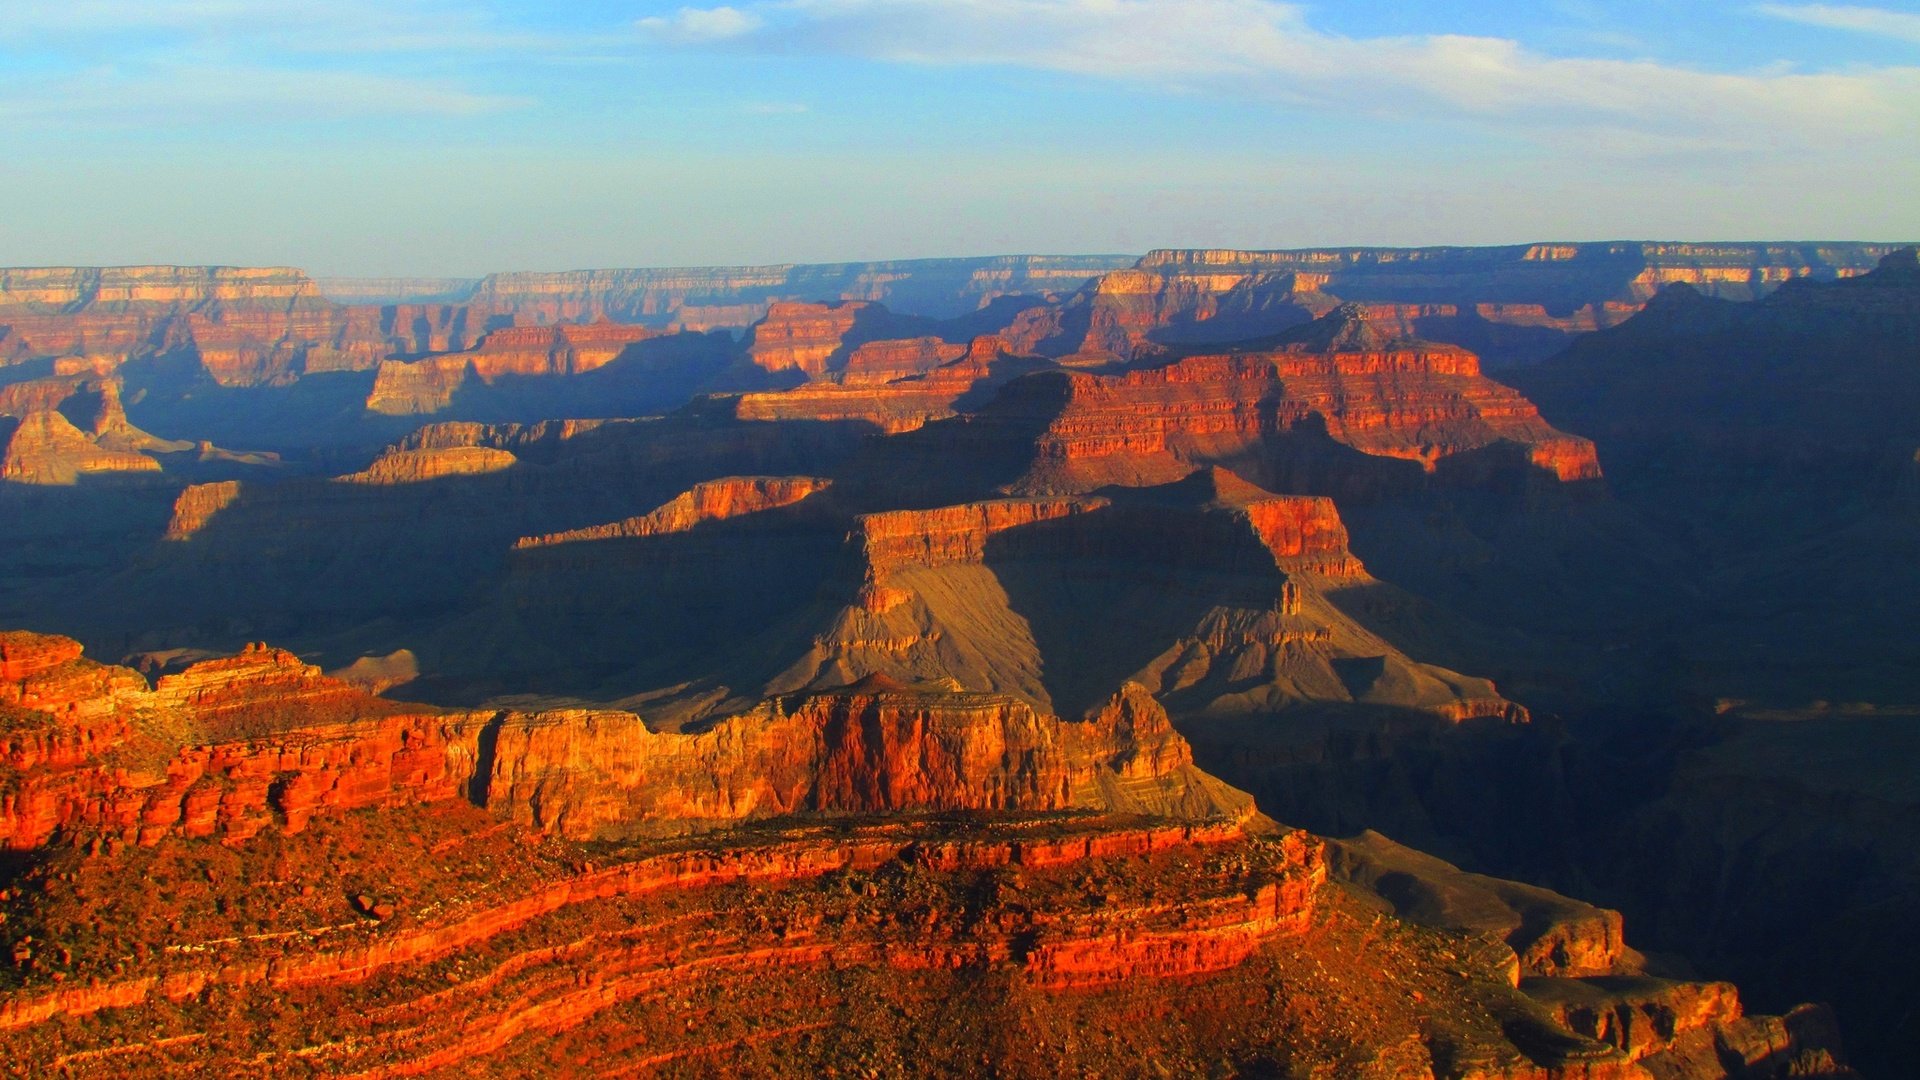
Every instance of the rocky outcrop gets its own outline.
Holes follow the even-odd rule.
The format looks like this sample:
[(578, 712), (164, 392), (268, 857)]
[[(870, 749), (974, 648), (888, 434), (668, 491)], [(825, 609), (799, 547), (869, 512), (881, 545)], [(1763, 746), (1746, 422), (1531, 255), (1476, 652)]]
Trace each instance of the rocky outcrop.
[(165, 540), (178, 542), (190, 539), (222, 510), (233, 504), (240, 497), (242, 484), (238, 481), (222, 481), (210, 483), (189, 485), (176, 499), (164, 536)]
[(429, 449), (395, 449), (385, 452), (364, 470), (337, 478), (340, 482), (376, 485), (410, 484), (450, 477), (478, 475), (498, 472), (512, 468), (519, 461), (512, 452), (485, 446), (449, 446)]
[(1396, 307), (1422, 336), (1488, 350), (1499, 367), (1543, 359), (1576, 335), (1623, 321), (1668, 283), (1686, 283), (1730, 299), (1753, 299), (1794, 278), (1831, 279), (1867, 271), (1889, 246), (1868, 244), (1707, 244), (1592, 243), (1473, 248), (1359, 248), (1276, 251), (1166, 250), (1149, 253), (1132, 268), (1093, 281), (1056, 311), (1033, 313), (1022, 326), (1021, 343), (1052, 356), (1092, 352), (1131, 358), (1183, 343), (1245, 339), (1280, 333), (1345, 301)]
[[(426, 1072), (539, 1072), (576, 1059), (645, 1071), (716, 1067), (759, 1075), (819, 1074), (851, 1062), (904, 1074), (965, 1072), (985, 1059), (1000, 1076), (1124, 1070), (1144, 1052), (1180, 1072), (1277, 1060), (1360, 1063), (1381, 1074), (1466, 1060), (1484, 1074), (1575, 1078), (1728, 1075), (1737, 1063), (1841, 1077), (1836, 1040), (1803, 1011), (1784, 1018), (1740, 1018), (1738, 1002), (1717, 984), (1622, 985), (1599, 979), (1517, 990), (1460, 938), (1385, 919), (1327, 881), (1324, 845), (1296, 831), (1255, 837), (1232, 825), (1166, 827), (1112, 818), (1006, 817), (786, 827), (734, 844), (572, 846), (481, 823), (452, 806), (330, 819), (285, 839), (211, 847), (63, 849), (10, 900), (19, 986), (0, 999), (0, 1042), (29, 1070), (124, 1076), (241, 1069), (257, 1075), (402, 1075)], [(365, 868), (335, 861), (341, 848), (377, 855), (393, 845), (382, 827), (405, 829), (414, 857)], [(80, 896), (123, 895), (113, 928), (88, 936)], [(274, 903), (258, 904), (256, 868), (270, 868)], [(203, 996), (231, 1003), (233, 1011), (202, 1014), (189, 1006)], [(298, 1027), (316, 1012), (329, 1018), (321, 1032)], [(922, 1040), (949, 1025), (966, 1037)]]
[(988, 542), (994, 535), (1009, 530), (1100, 509), (1109, 503), (1101, 498), (1030, 498), (989, 501), (922, 511), (893, 511), (861, 516), (856, 525), (856, 533), (871, 581), (877, 582), (892, 573), (909, 568), (933, 568), (956, 564), (983, 563)]
[(18, 381), (0, 388), (0, 438), (6, 441), (0, 452), (0, 476), (20, 483), (71, 485), (84, 473), (155, 472), (162, 467), (150, 454), (183, 452), (194, 447), (191, 443), (157, 438), (128, 421), (117, 377), (101, 375), (87, 363), (71, 373)]
[(430, 414), (447, 408), (466, 380), (470, 369), (470, 357), (463, 352), (411, 361), (383, 360), (377, 365), (374, 384), (366, 400), (366, 407), (369, 411), (386, 415)]
[(477, 349), (407, 361), (385, 360), (377, 366), (374, 384), (365, 404), (369, 411), (389, 415), (434, 413), (447, 409), (470, 376), (488, 387), (509, 378), (566, 377), (597, 370), (617, 358), (631, 345), (657, 335), (658, 331), (644, 327), (600, 322), (583, 325), (505, 327), (489, 333)]
[(1140, 486), (1177, 480), (1202, 464), (1221, 464), (1272, 490), (1367, 498), (1439, 485), (1486, 487), (1567, 484), (1600, 476), (1593, 444), (1550, 427), (1523, 396), (1481, 375), (1477, 357), (1463, 349), (1400, 338), (1348, 307), (1294, 330), (1278, 348), (1193, 356), (1160, 367), (1110, 375), (1057, 371), (1017, 379), (972, 416), (931, 425), (912, 439), (879, 448), (898, 459), (875, 470), (919, 484), (949, 483), (960, 467), (1026, 463), (1003, 489), (1020, 494), (1067, 494), (1114, 485)]
[(748, 361), (770, 374), (794, 370), (810, 380), (824, 375), (830, 366), (842, 367), (856, 342), (849, 341), (860, 322), (885, 321), (888, 314), (883, 307), (863, 302), (845, 301), (836, 303), (779, 302), (771, 305), (765, 318), (751, 328), (748, 349)]
[(393, 445), (397, 451), (430, 450), (476, 447), (509, 451), (519, 455), (540, 454), (587, 433), (599, 430), (609, 424), (624, 425), (629, 422), (590, 419), (495, 424), (455, 421), (425, 424)]
[(967, 354), (967, 347), (929, 336), (877, 341), (861, 344), (848, 355), (844, 366), (831, 374), (832, 381), (847, 386), (879, 386), (933, 371)]
[(1246, 798), (1200, 773), (1159, 707), (1137, 687), (1122, 692), (1105, 711), (1083, 723), (1063, 723), (1013, 699), (874, 683), (774, 702), (697, 735), (657, 734), (630, 712), (454, 713), (414, 710), (370, 695), (282, 651), (260, 646), (161, 677), (149, 693), (134, 672), (84, 662), (71, 641), (14, 634), (0, 643), (1, 705), (31, 711), (11, 748), (12, 781), (0, 806), (0, 842), (15, 849), (39, 846), (60, 830), (98, 830), (149, 844), (169, 835), (246, 837), (274, 825), (297, 832), (317, 813), (468, 798), (507, 817), (571, 837), (680, 833), (787, 814), (968, 810), (1120, 810), (1186, 818), (1245, 817), (1252, 809)]
[(18, 418), (0, 416), (0, 480), (38, 485), (73, 485), (82, 475), (110, 473), (157, 473), (162, 469), (159, 460), (136, 451), (107, 449), (81, 431), (59, 411), (42, 409)]
[(705, 522), (722, 520), (791, 505), (831, 486), (831, 479), (810, 477), (729, 477), (697, 485), (650, 513), (616, 522), (517, 540), (515, 547), (520, 549), (592, 540), (655, 536), (688, 531)]
[[(926, 352), (925, 343), (938, 342), (930, 338), (880, 342), (855, 349), (845, 368), (828, 371), (823, 378), (781, 391), (746, 393), (731, 399), (732, 414), (736, 419), (766, 422), (861, 423), (887, 435), (913, 431), (936, 419), (952, 416), (963, 400), (1035, 368), (1049, 366), (1045, 361), (1010, 356), (1008, 342), (996, 335), (982, 335), (965, 347), (941, 346)], [(935, 367), (882, 382), (873, 381), (891, 373), (886, 366), (899, 362), (894, 346), (902, 346), (914, 364), (939, 360), (951, 353), (958, 354)], [(853, 365), (868, 351), (870, 360), (883, 367), (858, 371)], [(874, 354), (895, 359), (873, 360)]]
[(1499, 941), (1512, 950), (1513, 978), (1565, 979), (1640, 975), (1646, 959), (1625, 945), (1621, 914), (1535, 887), (1461, 871), (1447, 862), (1397, 844), (1376, 832), (1367, 831), (1354, 838), (1332, 843), (1331, 862), (1335, 878), (1359, 884), (1388, 902), (1400, 918)]
[(933, 509), (861, 515), (852, 534), (865, 575), (858, 597), (785, 678), (807, 680), (881, 672), (896, 679), (949, 677), (970, 688), (993, 688), (1069, 714), (1096, 707), (1113, 686), (1132, 681), (1165, 698), (1192, 730), (1210, 734), (1214, 722), (1295, 710), (1368, 710), (1422, 717), (1446, 727), (1479, 716), (1524, 722), (1527, 711), (1502, 697), (1490, 682), (1415, 661), (1342, 609), (1345, 594), (1385, 592), (1348, 549), (1346, 531), (1330, 499), (1276, 496), (1216, 467), (1160, 487), (1087, 496), (990, 500)]

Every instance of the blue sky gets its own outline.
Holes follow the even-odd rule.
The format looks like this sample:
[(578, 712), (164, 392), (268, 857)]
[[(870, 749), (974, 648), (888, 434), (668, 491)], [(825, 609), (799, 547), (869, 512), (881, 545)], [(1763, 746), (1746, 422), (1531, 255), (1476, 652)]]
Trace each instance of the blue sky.
[(1135, 252), (1161, 246), (1483, 243), (1602, 238), (1911, 239), (1920, 225), (1920, 7), (1683, 0), (1283, 3), (1249, 0), (733, 0), (728, 4), (502, 0), (8, 0), (0, 12), (0, 265), (156, 262), (291, 263), (325, 274), (471, 275), (494, 269), (835, 260), (1027, 251)]

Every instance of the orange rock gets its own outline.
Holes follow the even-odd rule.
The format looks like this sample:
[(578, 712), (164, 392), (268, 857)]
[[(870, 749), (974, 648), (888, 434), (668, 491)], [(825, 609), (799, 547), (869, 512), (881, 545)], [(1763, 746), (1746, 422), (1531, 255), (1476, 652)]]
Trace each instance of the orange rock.
[(831, 480), (813, 477), (729, 477), (699, 484), (650, 513), (616, 522), (537, 537), (522, 537), (514, 546), (521, 549), (590, 540), (654, 536), (688, 531), (705, 522), (731, 518), (791, 505), (831, 486)]

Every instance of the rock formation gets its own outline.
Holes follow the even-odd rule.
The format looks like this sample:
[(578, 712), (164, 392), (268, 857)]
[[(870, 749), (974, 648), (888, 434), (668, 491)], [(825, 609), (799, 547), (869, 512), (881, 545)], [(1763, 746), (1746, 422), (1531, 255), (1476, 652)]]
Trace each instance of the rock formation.
[[(1004, 699), (867, 683), (781, 702), (697, 736), (656, 735), (628, 713), (464, 714), (421, 712), (368, 696), (264, 645), (163, 678), (151, 691), (134, 673), (91, 663), (66, 638), (0, 634), (0, 708), (8, 709), (6, 841), (43, 857), (8, 888), (1, 930), (16, 972), (0, 999), (0, 1042), (18, 1065), (124, 1076), (243, 1068), (260, 1075), (545, 1069), (592, 1044), (596, 1063), (808, 1072), (914, 1052), (916, 1069), (988, 1063), (1005, 1075), (1042, 1075), (1067, 1060), (1107, 1068), (1147, 1050), (1173, 1059), (1369, 1061), (1372, 1072), (1451, 1062), (1548, 1077), (1723, 1075), (1748, 1064), (1846, 1076), (1821, 1012), (1746, 1018), (1731, 986), (1594, 975), (1565, 965), (1516, 985), (1524, 966), (1446, 911), (1407, 923), (1377, 907), (1392, 894), (1330, 889), (1326, 844), (1249, 818), (1244, 798), (1197, 773), (1152, 698), (1131, 687), (1088, 723), (1061, 724)], [(614, 840), (662, 824), (683, 828), (777, 813), (922, 812), (908, 817), (827, 819), (669, 843)], [(949, 1025), (989, 1033), (1024, 1000), (1058, 1011), (1081, 1038), (1055, 1046), (1045, 1024), (1025, 1023), (1019, 1041), (925, 1039)], [(704, 1002), (704, 1022), (653, 1023), (669, 1000)], [(1049, 813), (1049, 808), (1116, 804), (1155, 815)], [(858, 1045), (820, 1036), (825, 1015), (859, 1034)], [(991, 811), (971, 818), (923, 813), (937, 808)], [(1578, 907), (1541, 893), (1544, 911)]]
[(1137, 485), (1174, 481), (1204, 464), (1221, 464), (1272, 490), (1368, 498), (1434, 484), (1484, 487), (1587, 481), (1600, 476), (1592, 444), (1549, 427), (1525, 397), (1481, 375), (1476, 357), (1464, 349), (1396, 337), (1348, 306), (1286, 334), (1277, 347), (1191, 356), (1160, 367), (1109, 375), (1064, 371), (1040, 372), (1009, 384), (971, 416), (942, 422), (876, 449), (875, 479), (908, 478), (907, 485), (948, 491), (960, 476), (1013, 493), (1084, 493), (1110, 484)]
[(831, 480), (811, 477), (730, 477), (700, 484), (647, 514), (628, 518), (621, 521), (535, 537), (524, 537), (516, 542), (516, 549), (624, 537), (647, 537), (687, 531), (701, 524), (791, 505), (831, 486)]
[[(19, 772), (0, 813), (0, 845), (37, 848), (59, 831), (96, 830), (145, 844), (169, 835), (246, 837), (272, 826), (298, 831), (316, 812), (463, 798), (569, 837), (685, 832), (789, 813), (1102, 809), (1199, 819), (1252, 813), (1245, 797), (1193, 769), (1186, 747), (1152, 699), (1133, 687), (1085, 723), (1060, 722), (1009, 698), (898, 686), (881, 680), (777, 702), (694, 735), (655, 733), (633, 713), (574, 711), (527, 713), (413, 711), (333, 679), (285, 652), (261, 646), (161, 677), (150, 693), (134, 672), (86, 662), (69, 639), (12, 634), (0, 649), (5, 705), (33, 712), (14, 718), (9, 761)], [(114, 762), (135, 756), (151, 763), (137, 768)]]
[(580, 325), (506, 327), (489, 333), (477, 349), (408, 361), (389, 360), (380, 362), (366, 405), (371, 412), (399, 415), (439, 412), (449, 406), (470, 375), (489, 387), (507, 378), (566, 377), (603, 368), (637, 342), (656, 336), (658, 332), (645, 327), (603, 323)]
[(1279, 251), (1169, 250), (1151, 252), (1128, 270), (1111, 273), (1087, 285), (1056, 312), (1034, 313), (1022, 330), (1021, 345), (1057, 356), (1092, 351), (1127, 357), (1171, 343), (1232, 340), (1278, 333), (1343, 301), (1396, 305), (1417, 322), (1420, 335), (1487, 351), (1502, 366), (1542, 359), (1564, 345), (1572, 334), (1618, 324), (1667, 284), (1684, 282), (1730, 299), (1753, 299), (1794, 278), (1827, 279), (1864, 272), (1890, 248), (1886, 245), (1838, 244), (1818, 245), (1598, 243), (1476, 248), (1362, 248)]
[(4, 447), (0, 449), (0, 480), (33, 484), (71, 485), (87, 474), (159, 472), (162, 464), (154, 458), (134, 451), (108, 450), (86, 435), (57, 410), (37, 410), (18, 418), (0, 417), (0, 439), (4, 439)]

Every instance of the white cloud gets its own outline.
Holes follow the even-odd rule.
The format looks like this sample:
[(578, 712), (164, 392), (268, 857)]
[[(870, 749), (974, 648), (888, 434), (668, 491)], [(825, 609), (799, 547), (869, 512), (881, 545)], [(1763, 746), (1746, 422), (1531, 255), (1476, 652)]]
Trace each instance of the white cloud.
[(1864, 6), (1814, 4), (1764, 4), (1754, 9), (1765, 15), (1802, 24), (1863, 33), (1920, 43), (1920, 14), (1905, 13)]
[(0, 19), (0, 62), (15, 54), (33, 59), (32, 64), (0, 64), (0, 117), (20, 122), (124, 127), (212, 122), (222, 124), (408, 115), (453, 117), (479, 115), (526, 104), (521, 98), (489, 92), (461, 64), (477, 56), (509, 52), (532, 61), (557, 62), (592, 52), (610, 41), (632, 45), (630, 33), (618, 37), (553, 34), (512, 25), (470, 0), (6, 0)]
[[(1820, 147), (1920, 137), (1920, 66), (1808, 73), (1789, 69), (1726, 73), (1653, 62), (1544, 54), (1510, 39), (1457, 35), (1350, 37), (1313, 28), (1302, 6), (1268, 0), (781, 0), (770, 0), (743, 12), (730, 7), (711, 9), (731, 47), (810, 51), (913, 64), (1016, 66), (1265, 101), (1282, 107), (1368, 116), (1479, 121), (1554, 143), (1578, 138), (1583, 131), (1608, 134), (1601, 146), (1683, 146), (1691, 138), (1704, 150), (1776, 147), (1782, 139)], [(674, 24), (697, 24), (698, 9), (682, 9)]]
[(683, 7), (672, 16), (649, 17), (638, 20), (637, 25), (643, 32), (659, 40), (679, 44), (695, 44), (717, 42), (744, 36), (762, 28), (765, 22), (758, 16), (727, 5), (708, 9)]

